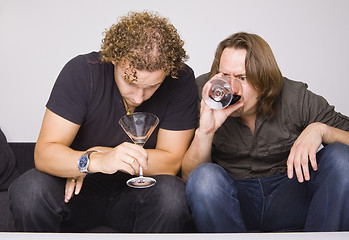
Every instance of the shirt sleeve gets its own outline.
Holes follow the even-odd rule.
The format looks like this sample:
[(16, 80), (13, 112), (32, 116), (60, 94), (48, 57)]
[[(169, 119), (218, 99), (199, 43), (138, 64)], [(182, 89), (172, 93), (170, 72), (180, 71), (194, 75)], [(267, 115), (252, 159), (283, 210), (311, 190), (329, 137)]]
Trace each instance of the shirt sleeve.
[(191, 68), (185, 65), (185, 67), (179, 76), (179, 78), (173, 81), (179, 81), (175, 89), (171, 89), (168, 96), (169, 102), (167, 107), (165, 116), (160, 126), (161, 128), (171, 130), (185, 130), (189, 129), (196, 128), (198, 119), (198, 102), (197, 104), (198, 97), (194, 74)]
[(307, 89), (307, 85), (305, 83), (305, 88), (301, 92), (301, 105), (302, 107), (301, 112), (303, 116), (304, 126), (305, 127), (310, 124), (314, 122), (320, 122), (349, 132), (349, 118), (341, 113), (335, 111), (335, 107), (329, 104), (325, 98), (321, 96), (314, 93)]
[(86, 114), (88, 107), (88, 103), (89, 95), (91, 91), (88, 83), (90, 78), (89, 74), (88, 66), (83, 56), (78, 56), (69, 61), (64, 67), (60, 73), (55, 83), (46, 106), (50, 110), (63, 118), (79, 125), (81, 125)]

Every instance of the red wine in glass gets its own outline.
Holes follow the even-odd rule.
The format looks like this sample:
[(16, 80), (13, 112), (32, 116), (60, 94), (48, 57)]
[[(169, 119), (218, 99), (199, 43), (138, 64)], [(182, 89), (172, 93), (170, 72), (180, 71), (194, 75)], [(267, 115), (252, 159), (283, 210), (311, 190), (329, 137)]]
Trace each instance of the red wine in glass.
[(234, 94), (232, 89), (229, 83), (225, 80), (221, 78), (213, 78), (205, 84), (209, 88), (208, 92), (204, 92), (203, 94), (203, 98), (205, 102), (210, 108), (215, 109), (221, 109), (234, 104), (238, 101), (240, 100), (241, 96)]

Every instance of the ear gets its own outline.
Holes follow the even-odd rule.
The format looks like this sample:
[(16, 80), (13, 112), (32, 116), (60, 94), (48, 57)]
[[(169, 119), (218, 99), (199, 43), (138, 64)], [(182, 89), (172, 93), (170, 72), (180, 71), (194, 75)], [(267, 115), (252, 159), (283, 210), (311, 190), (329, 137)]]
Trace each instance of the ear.
[(116, 61), (111, 61), (114, 66), (116, 66)]

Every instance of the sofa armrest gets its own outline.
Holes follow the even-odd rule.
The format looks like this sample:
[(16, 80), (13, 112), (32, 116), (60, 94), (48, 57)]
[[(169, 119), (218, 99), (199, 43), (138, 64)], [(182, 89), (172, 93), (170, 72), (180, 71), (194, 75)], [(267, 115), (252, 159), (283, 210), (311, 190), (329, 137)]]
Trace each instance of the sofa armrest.
[(7, 143), (9, 144), (16, 158), (16, 167), (18, 170), (20, 174), (22, 174), (28, 170), (35, 167), (34, 160), (34, 154), (35, 142), (11, 142)]

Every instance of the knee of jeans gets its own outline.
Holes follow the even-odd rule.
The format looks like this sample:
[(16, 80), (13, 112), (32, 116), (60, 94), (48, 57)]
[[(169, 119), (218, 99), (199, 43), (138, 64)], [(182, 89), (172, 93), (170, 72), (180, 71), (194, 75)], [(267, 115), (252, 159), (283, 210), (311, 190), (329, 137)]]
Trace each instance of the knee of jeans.
[(338, 180), (343, 181), (348, 184), (349, 182), (349, 146), (345, 144), (339, 143), (334, 143), (328, 145), (321, 150), (324, 152), (320, 152), (318, 160), (319, 160), (319, 170), (328, 172), (337, 177)]
[[(210, 163), (205, 163), (196, 168), (190, 175), (187, 182), (186, 187), (186, 195), (188, 200), (193, 199), (195, 202), (195, 199), (205, 199), (214, 198), (221, 192), (219, 191), (225, 187), (228, 182), (229, 177), (227, 172), (220, 166), (216, 164)], [(229, 185), (231, 191), (233, 191), (232, 186), (233, 185)]]
[(168, 215), (169, 214), (174, 215), (172, 214), (178, 215), (182, 214), (183, 211), (187, 211), (187, 207), (185, 199), (185, 184), (182, 179), (174, 176), (166, 175), (162, 175), (160, 176), (156, 176), (157, 183), (156, 184), (155, 192), (153, 193), (154, 197), (154, 201), (157, 201), (156, 205), (158, 209), (162, 212), (166, 211)]
[(41, 204), (44, 199), (43, 193), (48, 192), (48, 184), (46, 184), (45, 177), (41, 176), (42, 173), (34, 169), (32, 169), (23, 174), (14, 181), (11, 185), (9, 189), (9, 194), (11, 207), (15, 212), (18, 207), (22, 212), (29, 211), (36, 211), (35, 209), (43, 207)]

